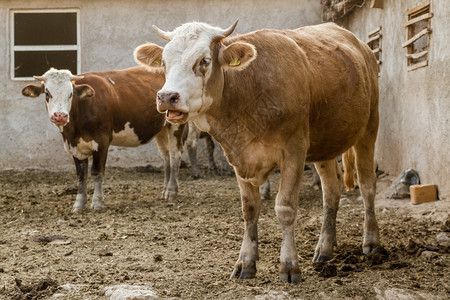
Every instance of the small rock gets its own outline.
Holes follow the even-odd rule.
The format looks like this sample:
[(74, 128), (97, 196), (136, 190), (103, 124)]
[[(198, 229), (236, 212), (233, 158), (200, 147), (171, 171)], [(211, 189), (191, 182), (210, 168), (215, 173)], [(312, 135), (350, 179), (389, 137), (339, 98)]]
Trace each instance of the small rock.
[(449, 233), (445, 232), (443, 232), (438, 234), (437, 233), (436, 240), (437, 242), (441, 243), (450, 242), (450, 240)]
[(423, 251), (420, 256), (421, 257), (428, 259), (432, 259), (437, 257), (439, 256), (438, 253), (431, 251)]
[(433, 300), (444, 299), (446, 298), (444, 293), (431, 294), (419, 291), (409, 290), (408, 289), (392, 288), (388, 287), (388, 284), (384, 283), (380, 283), (373, 287), (376, 294), (375, 299), (380, 300), (397, 299), (401, 300), (414, 299), (422, 299)]
[(61, 225), (67, 223), (67, 221), (60, 219), (59, 218), (56, 222), (57, 225)]
[(116, 285), (114, 286), (108, 286), (104, 288), (105, 296), (110, 300), (147, 300), (160, 299), (155, 292), (148, 287), (144, 286), (122, 285)]

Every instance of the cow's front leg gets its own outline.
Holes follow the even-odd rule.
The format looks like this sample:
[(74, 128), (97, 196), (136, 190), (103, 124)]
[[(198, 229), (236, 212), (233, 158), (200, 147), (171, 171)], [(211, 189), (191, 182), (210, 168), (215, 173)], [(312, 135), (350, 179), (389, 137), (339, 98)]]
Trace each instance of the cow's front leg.
[(256, 261), (258, 257), (258, 243), (257, 224), (261, 208), (261, 201), (258, 187), (244, 181), (237, 176), (240, 189), (244, 222), (244, 235), (240, 251), (239, 257), (236, 263), (230, 278), (237, 276), (240, 279), (244, 279), (253, 278), (256, 273)]
[(78, 189), (77, 193), (76, 200), (72, 209), (72, 212), (76, 212), (80, 211), (84, 209), (87, 202), (87, 188), (88, 166), (88, 159), (80, 160), (75, 157), (73, 157), (75, 163), (78, 181)]
[(95, 210), (100, 210), (104, 208), (104, 199), (102, 185), (105, 172), (105, 167), (107, 156), (108, 147), (99, 147), (98, 151), (94, 151), (93, 156), (93, 163), (91, 169), (91, 174), (94, 180), (94, 191), (92, 199), (91, 208)]
[[(296, 283), (301, 282), (301, 276), (295, 242), (295, 226), (298, 204), (298, 198), (303, 170), (303, 164), (304, 160), (293, 160), (286, 159), (283, 166), (280, 167), (281, 173), (281, 178), (279, 191), (276, 197), (275, 211), (282, 228), (282, 239), (280, 255), (280, 267), (279, 272), (280, 280), (285, 282)], [(296, 161), (299, 161), (303, 163), (296, 163)]]
[(336, 236), (336, 219), (341, 191), (341, 183), (340, 172), (337, 172), (336, 163), (337, 165), (336, 159), (315, 163), (316, 169), (320, 177), (322, 183), (323, 203), (323, 222), (319, 239), (313, 258), (313, 262), (325, 261), (330, 260), (333, 256), (333, 248), (337, 245)]

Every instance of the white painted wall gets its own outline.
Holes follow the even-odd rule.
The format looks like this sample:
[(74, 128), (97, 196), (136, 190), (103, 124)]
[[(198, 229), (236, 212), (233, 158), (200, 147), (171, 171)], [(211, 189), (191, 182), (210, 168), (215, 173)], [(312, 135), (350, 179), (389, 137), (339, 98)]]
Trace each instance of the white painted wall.
[[(154, 24), (165, 30), (171, 30), (183, 23), (191, 21), (201, 21), (227, 28), (236, 18), (240, 19), (236, 32), (243, 33), (262, 28), (296, 28), (304, 25), (320, 23), (321, 10), (318, 0), (282, 0), (278, 1), (266, 0), (225, 0), (217, 1), (195, 0), (162, 0), (158, 1), (142, 0), (119, 1), (113, 0), (36, 0), (32, 1), (22, 0), (2, 0), (0, 6), (0, 169), (11, 168), (45, 168), (56, 169), (74, 165), (72, 159), (64, 150), (62, 139), (56, 128), (49, 123), (43, 97), (36, 99), (23, 97), (20, 90), (30, 81), (14, 81), (10, 79), (10, 52), (9, 11), (15, 9), (80, 8), (81, 30), (81, 72), (126, 68), (135, 65), (132, 54), (135, 47), (149, 40), (164, 45), (165, 41), (155, 34), (151, 27)], [(136, 148), (111, 147), (108, 159), (108, 165), (121, 166), (151, 165), (160, 166), (162, 161), (153, 141), (150, 144)]]

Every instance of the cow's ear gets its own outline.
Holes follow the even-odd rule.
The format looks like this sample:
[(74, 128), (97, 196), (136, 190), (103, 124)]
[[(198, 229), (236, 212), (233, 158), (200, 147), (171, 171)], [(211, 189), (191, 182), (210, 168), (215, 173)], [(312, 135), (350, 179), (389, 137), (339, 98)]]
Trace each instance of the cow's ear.
[(219, 62), (224, 69), (242, 70), (249, 66), (252, 61), (256, 58), (257, 54), (256, 50), (254, 45), (244, 42), (236, 42), (227, 46), (223, 46), (219, 51)]
[(22, 90), (22, 95), (29, 97), (37, 97), (41, 95), (45, 90), (45, 88), (44, 84), (38, 85), (33, 85), (32, 84), (25, 86)]
[(90, 86), (86, 84), (83, 84), (79, 85), (74, 85), (74, 92), (78, 97), (83, 98), (88, 97), (92, 97), (96, 94), (95, 93), (94, 89)]
[(134, 54), (135, 61), (139, 64), (147, 67), (151, 70), (163, 71), (162, 57), (163, 47), (152, 43), (148, 43), (139, 46), (135, 49)]

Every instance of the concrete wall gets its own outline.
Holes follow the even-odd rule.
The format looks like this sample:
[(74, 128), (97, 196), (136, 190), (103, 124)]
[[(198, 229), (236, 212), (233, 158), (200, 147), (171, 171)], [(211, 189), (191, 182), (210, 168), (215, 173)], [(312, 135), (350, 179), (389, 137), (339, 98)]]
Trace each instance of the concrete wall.
[[(51, 169), (72, 166), (72, 159), (64, 150), (61, 137), (57, 130), (48, 120), (43, 97), (36, 99), (26, 98), (21, 95), (21, 88), (31, 82), (25, 81), (14, 81), (10, 79), (10, 44), (9, 11), (13, 9), (80, 8), (81, 30), (81, 72), (126, 68), (135, 65), (132, 54), (135, 47), (147, 41), (152, 41), (163, 45), (165, 41), (155, 34), (151, 27), (153, 23), (166, 30), (171, 30), (183, 23), (195, 20), (206, 22), (223, 27), (229, 26), (237, 18), (241, 19), (235, 32), (243, 33), (261, 28), (294, 28), (306, 25), (320, 23), (321, 12), (319, 0), (282, 0), (278, 1), (266, 0), (225, 0), (217, 1), (195, 0), (169, 0), (161, 1), (140, 0), (126, 1), (104, 0), (61, 0), (57, 1), (45, 0), (16, 0), (12, 1), (2, 0), (0, 6), (0, 169), (34, 167)], [(153, 141), (151, 144), (136, 148), (128, 148), (112, 147), (108, 159), (108, 165), (127, 166), (152, 164), (158, 166), (162, 163)]]
[(449, 45), (450, 27), (450, 6), (448, 0), (431, 0), (431, 12), (435, 15), (431, 20), (432, 33), (430, 41), (429, 66), (407, 72), (406, 55), (406, 50), (400, 46), (406, 41), (406, 29), (400, 25), (407, 20), (406, 11), (424, 2), (424, 0), (384, 0), (384, 9), (371, 9), (367, 3), (362, 9), (356, 8), (344, 25), (352, 31), (363, 40), (367, 40), (367, 33), (382, 25), (382, 59), (380, 81), (380, 127), (377, 148), (377, 160), (381, 169), (393, 174), (398, 174), (403, 170), (410, 167), (417, 170), (421, 179), (422, 183), (438, 184), (441, 199), (450, 197), (450, 49)]

